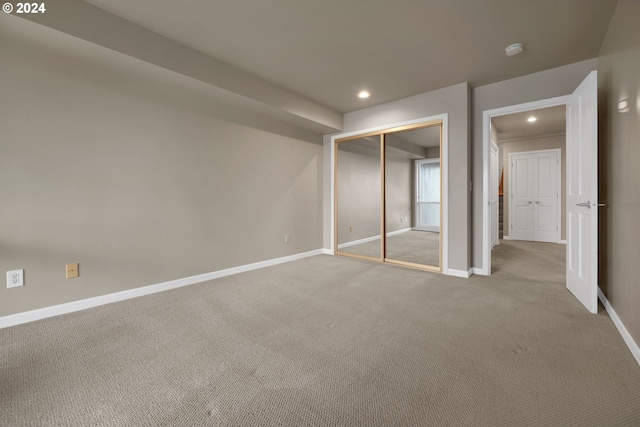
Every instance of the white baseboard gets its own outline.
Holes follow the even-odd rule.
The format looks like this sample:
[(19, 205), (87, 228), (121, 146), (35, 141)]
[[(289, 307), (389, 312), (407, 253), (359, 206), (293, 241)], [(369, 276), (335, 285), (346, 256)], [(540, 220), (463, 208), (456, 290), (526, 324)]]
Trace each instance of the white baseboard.
[(467, 271), (453, 269), (449, 268), (446, 274), (451, 276), (465, 278), (469, 278), (472, 274), (472, 268), (471, 268)]
[[(338, 249), (342, 249), (348, 247), (366, 243), (371, 241), (380, 240), (380, 235), (375, 235), (377, 236), (373, 236), (353, 241), (344, 243), (338, 245)], [(407, 232), (412, 230), (412, 228), (407, 228), (391, 232), (386, 233), (387, 238), (388, 237)]]
[(250, 264), (240, 266), (203, 274), (133, 289), (95, 297), (16, 314), (0, 317), (0, 329), (64, 314), (70, 313), (107, 304), (190, 285), (210, 280), (280, 264), (325, 253), (322, 249), (311, 251)]
[(376, 236), (369, 237), (349, 242), (343, 243), (338, 245), (339, 250), (344, 248), (361, 244), (377, 240), (380, 240), (380, 235), (376, 235)]
[(604, 306), (606, 310), (631, 352), (634, 357), (640, 366), (640, 348), (624, 325), (619, 317), (613, 308), (600, 288), (598, 288), (598, 296)]
[(485, 275), (484, 271), (482, 268), (478, 267), (475, 267), (471, 268), (471, 273), (477, 275)]
[(322, 250), (322, 254), (330, 255), (334, 255), (334, 251), (330, 250), (332, 249), (323, 248)]
[[(503, 240), (514, 240), (509, 237), (510, 236), (505, 235), (503, 236)], [(560, 240), (559, 239), (558, 244), (567, 244), (566, 240)]]
[(410, 227), (408, 228), (402, 229), (391, 232), (386, 233), (387, 238), (388, 237), (400, 234), (407, 232), (412, 231), (412, 228)]

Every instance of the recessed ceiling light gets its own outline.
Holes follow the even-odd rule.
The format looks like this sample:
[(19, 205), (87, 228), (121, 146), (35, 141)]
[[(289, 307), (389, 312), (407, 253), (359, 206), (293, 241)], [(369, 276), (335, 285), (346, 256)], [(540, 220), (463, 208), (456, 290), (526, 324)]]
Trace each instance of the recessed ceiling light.
[(364, 99), (369, 97), (370, 96), (370, 92), (366, 91), (367, 90), (363, 90), (358, 93), (358, 97)]
[(524, 47), (522, 43), (516, 43), (508, 46), (505, 50), (507, 56), (513, 56), (518, 54), (522, 52)]
[(531, 123), (535, 122), (536, 120), (537, 122), (537, 118), (532, 116), (528, 118), (527, 121)]

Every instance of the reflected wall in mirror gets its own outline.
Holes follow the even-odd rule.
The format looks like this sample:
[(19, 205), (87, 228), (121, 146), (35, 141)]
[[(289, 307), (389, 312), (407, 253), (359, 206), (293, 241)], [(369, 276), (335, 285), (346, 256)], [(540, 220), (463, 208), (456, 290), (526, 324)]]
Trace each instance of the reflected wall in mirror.
[(381, 162), (381, 138), (379, 134), (371, 137), (348, 140), (337, 143), (336, 158), (336, 231), (337, 253), (345, 255), (364, 257), (382, 260), (381, 221), (381, 199), (382, 195), (381, 180), (382, 173)]
[(427, 266), (439, 270), (441, 265), (440, 234), (440, 206), (441, 202), (440, 159), (441, 125), (433, 126), (389, 133), (385, 134), (385, 219), (386, 237), (385, 260), (412, 266)]

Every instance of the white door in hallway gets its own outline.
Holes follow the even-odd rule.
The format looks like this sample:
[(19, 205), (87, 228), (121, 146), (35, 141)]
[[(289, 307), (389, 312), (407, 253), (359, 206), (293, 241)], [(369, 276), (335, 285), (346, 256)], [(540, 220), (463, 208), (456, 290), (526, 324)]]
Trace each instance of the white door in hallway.
[(511, 168), (510, 173), (511, 180), (510, 185), (509, 222), (509, 238), (515, 240), (525, 240), (529, 241), (533, 240), (533, 156), (527, 153), (522, 154), (511, 154), (509, 160)]
[(491, 236), (492, 248), (499, 243), (499, 198), (498, 193), (499, 181), (499, 147), (491, 140), (490, 175), (490, 201), (491, 223)]
[(597, 85), (597, 73), (593, 70), (570, 97), (567, 106), (567, 218), (567, 269), (566, 286), (591, 313), (597, 313), (598, 309), (597, 293), (598, 263), (598, 196)]
[(534, 212), (533, 219), (534, 241), (558, 243), (559, 239), (559, 221), (558, 217), (559, 209), (559, 199), (560, 195), (559, 186), (559, 168), (560, 150), (546, 150), (534, 154)]
[(560, 151), (555, 149), (531, 152), (515, 153), (509, 154), (510, 172), (510, 195), (509, 218), (510, 222), (509, 237), (514, 240), (520, 240), (557, 243), (559, 232), (558, 213), (560, 192), (559, 191), (559, 166)]

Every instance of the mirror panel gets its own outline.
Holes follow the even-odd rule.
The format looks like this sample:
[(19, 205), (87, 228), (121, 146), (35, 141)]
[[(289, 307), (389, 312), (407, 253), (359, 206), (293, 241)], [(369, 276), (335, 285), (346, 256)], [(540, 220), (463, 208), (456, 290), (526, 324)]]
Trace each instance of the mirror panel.
[(336, 231), (337, 253), (382, 260), (381, 221), (381, 178), (382, 174), (381, 165), (381, 138), (379, 134), (374, 136), (350, 140), (337, 143), (336, 158)]
[(440, 193), (441, 189), (440, 176), (440, 148), (441, 126), (434, 126), (389, 133), (385, 135), (385, 219), (386, 237), (385, 260), (420, 266), (428, 266), (440, 270)]

